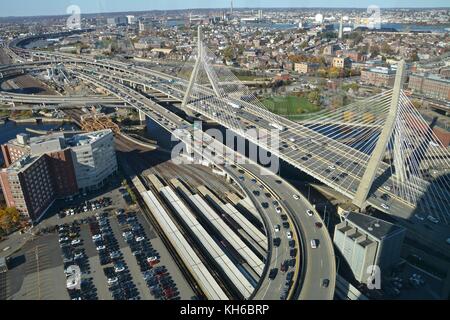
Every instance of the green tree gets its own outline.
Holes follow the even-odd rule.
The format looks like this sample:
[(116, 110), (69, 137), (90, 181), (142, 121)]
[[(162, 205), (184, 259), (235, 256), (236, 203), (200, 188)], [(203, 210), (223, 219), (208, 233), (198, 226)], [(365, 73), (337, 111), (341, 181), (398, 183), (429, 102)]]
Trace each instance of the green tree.
[(320, 104), (320, 91), (318, 90), (313, 90), (315, 91), (311, 91), (308, 95), (308, 100), (312, 103), (318, 105)]

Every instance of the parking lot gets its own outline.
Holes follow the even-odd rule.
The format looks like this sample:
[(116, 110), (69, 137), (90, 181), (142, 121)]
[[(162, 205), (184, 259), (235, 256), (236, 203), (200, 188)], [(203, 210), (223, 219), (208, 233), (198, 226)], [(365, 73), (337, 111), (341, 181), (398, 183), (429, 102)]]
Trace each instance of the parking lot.
[(56, 234), (42, 236), (28, 243), (18, 252), (11, 257), (10, 266), (10, 270), (6, 273), (7, 277), (7, 299), (14, 300), (64, 300), (69, 299), (66, 288), (63, 263)]
[[(89, 196), (63, 203), (54, 210), (55, 215), (47, 218), (38, 228), (42, 231), (12, 257), (11, 269), (7, 274), (7, 279), (1, 285), (8, 288), (6, 295), (10, 299), (21, 299), (36, 300), (41, 299), (58, 300), (62, 299), (83, 300), (114, 300), (192, 299), (194, 293), (166, 248), (137, 206), (129, 206), (123, 190), (119, 186), (103, 194), (99, 193), (89, 200)], [(72, 271), (69, 266), (79, 266), (81, 273), (81, 288), (68, 290), (66, 282)]]

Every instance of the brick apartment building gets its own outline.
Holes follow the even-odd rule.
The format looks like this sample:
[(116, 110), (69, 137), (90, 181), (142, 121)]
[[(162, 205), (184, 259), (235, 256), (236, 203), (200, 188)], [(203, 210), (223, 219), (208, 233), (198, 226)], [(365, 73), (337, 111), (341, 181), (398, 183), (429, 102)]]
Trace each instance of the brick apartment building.
[(368, 70), (361, 71), (361, 82), (365, 84), (381, 87), (389, 88), (393, 87), (395, 80), (396, 72), (392, 69), (381, 67), (376, 67)]
[(450, 80), (446, 79), (434, 74), (411, 74), (409, 81), (409, 88), (415, 92), (421, 93), (435, 99), (442, 99), (450, 101)]
[(34, 221), (38, 221), (55, 200), (69, 197), (85, 191), (101, 188), (109, 177), (117, 171), (117, 162), (114, 149), (113, 134), (111, 130), (106, 130), (78, 135), (68, 139), (61, 133), (54, 134), (30, 139), (27, 135), (18, 135), (16, 139), (10, 141), (2, 147), (3, 156), (9, 166), (0, 171), (0, 185), (8, 206), (17, 208), (20, 213)]
[(49, 164), (45, 155), (36, 157), (24, 156), (21, 160), (17, 161), (7, 168), (0, 172), (0, 181), (5, 198), (6, 203), (8, 207), (15, 207), (22, 215), (27, 216), (34, 221), (38, 220), (41, 216), (55, 200), (55, 191), (50, 172)]

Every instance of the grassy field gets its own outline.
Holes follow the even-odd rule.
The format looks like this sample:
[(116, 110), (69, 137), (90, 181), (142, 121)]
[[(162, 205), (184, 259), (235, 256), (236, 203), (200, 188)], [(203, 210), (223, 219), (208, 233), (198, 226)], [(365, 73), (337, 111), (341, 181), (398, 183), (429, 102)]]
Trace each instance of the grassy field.
[(274, 113), (279, 115), (290, 116), (294, 116), (312, 113), (319, 111), (320, 107), (309, 102), (306, 97), (286, 96), (288, 97), (273, 97), (263, 100), (262, 102), (266, 107), (270, 111)]

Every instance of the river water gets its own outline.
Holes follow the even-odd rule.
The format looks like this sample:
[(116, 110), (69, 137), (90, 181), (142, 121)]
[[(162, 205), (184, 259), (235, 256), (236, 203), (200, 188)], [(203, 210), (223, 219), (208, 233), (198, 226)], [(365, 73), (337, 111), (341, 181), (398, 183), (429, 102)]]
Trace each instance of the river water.
[[(4, 124), (0, 124), (0, 144), (3, 144), (16, 137), (17, 134), (23, 133), (27, 133), (31, 136), (37, 136), (33, 134), (26, 131), (27, 128), (38, 130), (49, 131), (59, 127), (61, 124), (32, 124), (34, 123), (26, 124), (17, 124), (13, 122), (8, 122)], [(73, 126), (72, 124), (67, 124), (62, 127), (66, 130), (71, 130)], [(4, 162), (3, 161), (3, 157), (0, 153), (0, 163)]]

